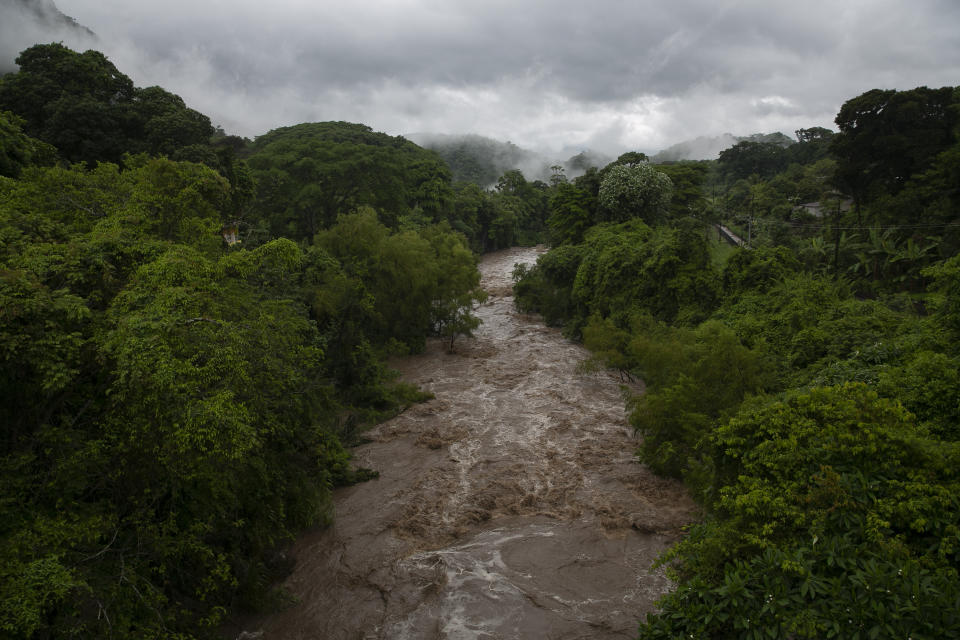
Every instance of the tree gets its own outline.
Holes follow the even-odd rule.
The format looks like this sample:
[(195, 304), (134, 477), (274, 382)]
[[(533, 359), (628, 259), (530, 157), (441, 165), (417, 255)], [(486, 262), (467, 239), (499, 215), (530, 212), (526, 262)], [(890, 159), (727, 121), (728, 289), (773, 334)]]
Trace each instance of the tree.
[(679, 162), (666, 165), (657, 165), (657, 170), (667, 175), (674, 187), (669, 207), (670, 217), (675, 219), (687, 216), (703, 216), (706, 210), (706, 206), (703, 188), (708, 172), (708, 165), (703, 162), (691, 162)]
[[(708, 321), (689, 332), (679, 330), (657, 332), (649, 335), (638, 327), (625, 350), (646, 381), (659, 382), (631, 402), (630, 424), (643, 439), (637, 455), (657, 473), (677, 477), (688, 476), (692, 489), (702, 491), (695, 481), (705, 456), (702, 446), (704, 439), (709, 437), (717, 420), (725, 414), (736, 410), (747, 396), (768, 390), (773, 386), (774, 376), (761, 351), (746, 348), (733, 331), (719, 322)], [(667, 373), (652, 371), (664, 364), (662, 359), (665, 347), (671, 348), (672, 361)], [(722, 379), (716, 375), (717, 370), (726, 372)]]
[[(960, 140), (932, 159), (929, 168), (921, 173), (913, 175), (900, 192), (893, 196), (880, 198), (870, 203), (869, 212), (873, 222), (885, 225), (911, 224), (932, 226), (931, 231), (938, 236), (938, 254), (944, 257), (954, 255), (960, 248), (960, 198), (960, 192), (955, 185), (960, 184)], [(901, 242), (905, 239), (901, 233)]]
[(798, 129), (795, 134), (799, 142), (786, 148), (788, 162), (808, 165), (828, 157), (831, 141), (835, 134), (832, 130), (821, 127), (814, 127), (806, 129)]
[(346, 274), (359, 280), (373, 301), (373, 313), (369, 319), (371, 324), (364, 328), (365, 335), (377, 345), (386, 345), (391, 339), (403, 342), (410, 348), (419, 350), (430, 328), (429, 306), (435, 291), (437, 276), (437, 267), (431, 246), (415, 232), (391, 233), (390, 229), (379, 222), (375, 210), (363, 207), (357, 213), (340, 216), (336, 225), (316, 235), (316, 244), (341, 263)]
[(551, 176), (549, 180), (551, 187), (555, 188), (562, 184), (567, 184), (569, 181), (565, 174), (565, 168), (561, 165), (552, 165), (550, 168), (551, 172)]
[(760, 247), (755, 249), (737, 251), (731, 255), (724, 267), (722, 274), (723, 294), (729, 301), (749, 291), (764, 292), (781, 281), (796, 274), (800, 268), (800, 264), (793, 252), (783, 247)]
[(486, 193), (476, 184), (472, 182), (458, 182), (453, 185), (454, 197), (453, 209), (448, 220), (453, 230), (461, 233), (467, 238), (471, 248), (478, 252), (483, 250), (483, 239), (480, 231), (482, 211), (489, 206), (489, 199)]
[(800, 143), (805, 143), (817, 140), (829, 140), (834, 134), (834, 132), (823, 127), (812, 127), (804, 129), (804, 128), (796, 130), (795, 135)]
[(550, 213), (547, 221), (550, 231), (551, 240), (554, 245), (569, 244), (577, 244), (583, 241), (584, 234), (596, 221), (597, 198), (584, 189), (578, 187), (571, 183), (561, 183), (550, 200)]
[(226, 179), (207, 166), (191, 163), (170, 161), (163, 158), (149, 159), (141, 156), (132, 160), (128, 166), (135, 173), (136, 178), (126, 210), (131, 215), (138, 216), (147, 229), (162, 239), (205, 248), (210, 251), (219, 249), (221, 243), (219, 232), (229, 215), (230, 187)]
[(0, 458), (0, 630), (11, 637), (202, 636), (219, 622), (228, 604), (257, 597), (275, 574), (270, 557), (291, 531), (324, 516), (330, 485), (347, 480), (346, 454), (327, 427), (336, 424), (320, 335), (305, 303), (294, 295), (304, 260), (299, 246), (286, 240), (220, 257), (214, 205), (226, 182), (207, 167), (158, 159), (135, 164), (122, 174), (113, 166), (30, 169), (0, 189), (0, 235), (8, 241), (0, 252), (0, 420), (4, 425)]
[(188, 107), (180, 97), (159, 87), (135, 89), (132, 108), (133, 115), (139, 129), (131, 136), (142, 142), (143, 150), (153, 155), (171, 155), (183, 148), (199, 145), (207, 146), (214, 131), (208, 117)]
[(673, 194), (673, 185), (669, 177), (645, 162), (634, 165), (615, 165), (607, 171), (600, 186), (599, 194), (600, 212), (603, 221), (621, 222), (634, 218), (639, 218), (650, 224), (658, 221), (664, 214)]
[(517, 265), (513, 272), (515, 303), (518, 309), (526, 313), (540, 313), (547, 324), (553, 326), (566, 326), (568, 334), (575, 337), (579, 334), (584, 318), (583, 309), (573, 302), (572, 292), (575, 279), (582, 255), (582, 246), (569, 244), (555, 247), (538, 258), (535, 267), (529, 268), (524, 264)]
[(911, 354), (907, 361), (901, 366), (883, 368), (880, 372), (877, 383), (878, 392), (887, 397), (896, 399), (917, 417), (918, 421), (936, 438), (956, 442), (960, 441), (960, 361), (945, 354), (927, 350)]
[(960, 254), (927, 268), (924, 275), (932, 278), (933, 282), (930, 288), (937, 295), (932, 301), (934, 305), (936, 317), (939, 323), (955, 341), (960, 339)]
[(473, 331), (480, 325), (480, 321), (473, 313), (473, 305), (486, 301), (487, 295), (480, 287), (480, 275), (476, 265), (476, 259), (460, 235), (452, 233), (448, 225), (438, 225), (424, 230), (422, 234), (433, 248), (438, 268), (437, 288), (431, 306), (431, 320), (433, 332), (446, 340), (448, 351), (453, 351), (455, 340), (460, 336), (471, 337)]
[(845, 102), (835, 119), (840, 131), (831, 141), (831, 151), (838, 161), (837, 179), (844, 190), (852, 195), (858, 205), (866, 203), (881, 195), (898, 193), (912, 176), (929, 168), (935, 157), (956, 142), (955, 129), (960, 120), (960, 113), (955, 106), (958, 102), (957, 91), (951, 87), (936, 89), (919, 87), (910, 91), (872, 90)]
[[(426, 336), (432, 333), (447, 338), (451, 346), (458, 335), (467, 335), (479, 325), (471, 313), (473, 304), (485, 297), (480, 287), (475, 258), (462, 237), (445, 224), (429, 226), (419, 231), (393, 232), (379, 222), (373, 209), (365, 208), (354, 214), (340, 217), (337, 224), (317, 235), (315, 244), (340, 262), (345, 276), (355, 280), (369, 300), (362, 322), (362, 333), (375, 347), (386, 348), (400, 343), (410, 350), (422, 350)], [(337, 308), (325, 305), (325, 314), (337, 314)]]
[(126, 108), (133, 96), (134, 84), (100, 53), (92, 50), (79, 54), (59, 44), (34, 45), (21, 53), (17, 60), (20, 71), (0, 78), (0, 108), (12, 110), (26, 120), (26, 133), (53, 145), (69, 160), (91, 162), (99, 160), (118, 162), (126, 147)]
[(548, 215), (549, 187), (541, 181), (527, 181), (520, 170), (511, 170), (504, 173), (498, 181), (495, 192), (489, 198), (490, 207), (487, 211), (491, 214), (480, 226), (486, 230), (485, 250), (493, 250), (521, 244), (526, 245), (534, 244), (540, 240)]
[(612, 164), (617, 165), (635, 166), (649, 161), (649, 159), (644, 153), (633, 151), (627, 152), (620, 155)]
[(761, 142), (742, 141), (733, 146), (720, 152), (718, 162), (722, 174), (730, 181), (748, 178), (753, 175), (757, 175), (763, 178), (769, 178), (787, 167), (787, 150), (778, 144)]
[(663, 321), (694, 322), (702, 317), (716, 305), (718, 294), (717, 277), (710, 263), (709, 253), (700, 228), (696, 225), (650, 228), (637, 218), (626, 223), (597, 225), (587, 233), (573, 285), (573, 301), (586, 310), (587, 317), (594, 314), (612, 318), (617, 324), (624, 325), (633, 313), (642, 310)]

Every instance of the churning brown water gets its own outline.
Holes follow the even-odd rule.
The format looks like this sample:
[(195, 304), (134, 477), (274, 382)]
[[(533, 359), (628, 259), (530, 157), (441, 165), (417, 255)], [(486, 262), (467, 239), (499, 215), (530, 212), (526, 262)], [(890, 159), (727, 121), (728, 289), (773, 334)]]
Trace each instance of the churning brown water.
[(477, 310), (483, 323), (473, 339), (461, 339), (452, 355), (438, 342), (430, 343), (425, 353), (395, 363), (406, 380), (434, 393), (436, 399), (416, 406), (367, 433), (373, 441), (354, 450), (357, 464), (379, 470), (380, 478), (335, 493), (336, 520), (331, 528), (304, 536), (294, 547), (297, 565), (285, 585), (300, 601), (287, 610), (247, 624), (268, 639), (597, 639), (634, 637), (639, 620), (671, 585), (661, 570), (651, 570), (652, 561), (677, 537), (680, 527), (693, 517), (693, 504), (678, 483), (658, 478), (634, 460), (636, 441), (627, 425), (619, 379), (606, 373), (581, 373), (576, 367), (588, 354), (534, 317), (517, 313), (513, 306), (511, 272), (516, 262), (534, 263), (538, 250), (524, 247), (486, 255), (480, 266), (489, 301)]

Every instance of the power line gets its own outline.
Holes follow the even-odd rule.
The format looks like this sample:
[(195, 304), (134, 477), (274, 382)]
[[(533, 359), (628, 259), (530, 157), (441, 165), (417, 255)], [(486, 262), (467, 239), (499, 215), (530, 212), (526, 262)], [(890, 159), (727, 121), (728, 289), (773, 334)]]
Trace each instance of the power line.
[(933, 224), (892, 225), (851, 226), (836, 226), (829, 224), (814, 225), (801, 223), (796, 223), (784, 221), (777, 221), (784, 225), (800, 229), (823, 229), (856, 230), (860, 231), (873, 230), (908, 229), (939, 229), (955, 227), (960, 227), (960, 222)]

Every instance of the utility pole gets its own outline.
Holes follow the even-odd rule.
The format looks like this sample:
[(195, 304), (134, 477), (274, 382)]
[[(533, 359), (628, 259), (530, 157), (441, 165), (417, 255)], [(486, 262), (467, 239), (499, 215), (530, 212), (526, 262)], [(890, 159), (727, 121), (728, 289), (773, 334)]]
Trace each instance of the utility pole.
[(834, 264), (834, 280), (838, 279), (839, 275), (839, 256), (840, 234), (840, 229), (839, 225), (840, 217), (840, 204), (838, 200), (835, 211), (835, 241)]

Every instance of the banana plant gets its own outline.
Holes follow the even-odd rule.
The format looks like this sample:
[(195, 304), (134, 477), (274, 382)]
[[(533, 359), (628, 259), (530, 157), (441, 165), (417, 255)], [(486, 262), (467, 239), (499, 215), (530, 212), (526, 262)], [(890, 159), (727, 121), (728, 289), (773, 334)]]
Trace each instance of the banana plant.
[(891, 265), (896, 264), (899, 268), (894, 280), (902, 284), (910, 292), (920, 291), (923, 279), (921, 271), (938, 258), (936, 251), (941, 239), (940, 237), (928, 237), (918, 236), (909, 238), (903, 243), (889, 260)]
[(868, 240), (859, 244), (857, 252), (857, 262), (851, 266), (849, 270), (852, 275), (859, 277), (869, 277), (874, 284), (885, 277), (891, 257), (897, 253), (898, 238), (893, 234), (893, 229), (886, 229), (881, 233), (879, 228), (874, 227), (869, 230)]

